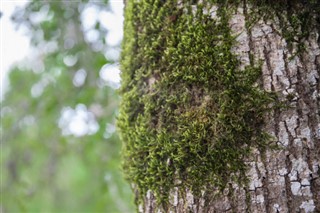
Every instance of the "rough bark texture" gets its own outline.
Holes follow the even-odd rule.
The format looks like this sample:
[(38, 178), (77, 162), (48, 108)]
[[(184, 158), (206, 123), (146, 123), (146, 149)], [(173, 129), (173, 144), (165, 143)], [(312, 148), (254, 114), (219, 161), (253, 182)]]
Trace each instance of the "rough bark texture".
[[(169, 206), (165, 210), (158, 206), (155, 197), (152, 192), (148, 191), (144, 199), (144, 204), (140, 204), (139, 211), (148, 213), (155, 212), (232, 212), (255, 212), (260, 213), (267, 212), (320, 212), (320, 124), (319, 110), (320, 106), (320, 85), (319, 81), (320, 69), (320, 62), (319, 29), (311, 29), (309, 35), (299, 42), (304, 43), (305, 49), (299, 53), (297, 46), (298, 42), (289, 45), (283, 36), (280, 22), (276, 15), (274, 19), (260, 19), (251, 26), (245, 25), (251, 17), (252, 7), (244, 0), (232, 15), (229, 22), (231, 30), (236, 36), (236, 43), (232, 51), (237, 54), (243, 66), (262, 60), (262, 69), (263, 73), (261, 83), (266, 91), (276, 92), (279, 100), (285, 102), (287, 107), (274, 110), (266, 116), (265, 130), (276, 139), (280, 149), (263, 151), (256, 149), (247, 161), (248, 169), (246, 173), (249, 179), (247, 187), (240, 187), (236, 184), (230, 182), (228, 187), (221, 194), (213, 189), (202, 191), (202, 195), (197, 197), (187, 190), (182, 194), (176, 187), (171, 190)], [(209, 11), (215, 19), (215, 9)], [(251, 53), (255, 57), (250, 57)]]
[[(232, 29), (236, 32), (243, 31), (237, 39), (238, 45), (234, 50), (239, 54), (244, 64), (249, 62), (248, 52), (252, 54), (257, 58), (263, 60), (263, 85), (265, 90), (277, 92), (281, 100), (288, 100), (289, 109), (276, 110), (267, 117), (269, 121), (266, 130), (275, 137), (284, 150), (268, 151), (264, 153), (256, 152), (252, 159), (250, 172), (248, 172), (251, 182), (247, 191), (250, 195), (250, 202), (243, 204), (245, 191), (236, 195), (238, 201), (242, 202), (242, 207), (238, 206), (233, 211), (242, 212), (247, 208), (253, 212), (320, 212), (320, 185), (319, 172), (320, 146), (319, 94), (320, 52), (318, 40), (319, 36), (317, 29), (313, 30), (309, 37), (304, 42), (307, 50), (301, 54), (294, 56), (295, 49), (290, 51), (284, 38), (279, 35), (281, 28), (277, 22), (271, 21), (259, 21), (249, 30), (245, 30), (246, 13), (249, 7), (243, 7), (238, 9), (231, 22)], [(225, 206), (231, 206), (232, 202), (228, 201)]]

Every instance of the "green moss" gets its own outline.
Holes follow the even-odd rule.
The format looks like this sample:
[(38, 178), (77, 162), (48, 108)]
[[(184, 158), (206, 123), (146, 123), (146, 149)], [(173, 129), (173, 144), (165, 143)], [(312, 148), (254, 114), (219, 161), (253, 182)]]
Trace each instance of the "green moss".
[[(252, 148), (263, 150), (269, 148), (270, 137), (262, 130), (265, 114), (276, 99), (272, 94), (266, 92), (254, 85), (261, 76), (261, 64), (252, 64), (243, 70), (239, 69), (239, 61), (231, 51), (235, 41), (228, 26), (229, 14), (233, 6), (241, 1), (214, 1), (206, 4), (197, 4), (197, 9), (193, 12), (191, 3), (183, 8), (179, 8), (176, 1), (148, 0), (127, 1), (125, 16), (125, 32), (122, 57), (122, 83), (120, 91), (122, 98), (118, 120), (118, 125), (124, 145), (123, 152), (124, 162), (123, 167), (128, 180), (134, 184), (138, 192), (138, 203), (142, 202), (147, 190), (152, 190), (159, 202), (164, 204), (168, 201), (169, 191), (175, 186), (179, 186), (181, 191), (188, 187), (196, 194), (206, 187), (218, 187), (223, 190), (229, 181), (234, 181), (242, 185), (246, 183), (245, 173), (246, 167), (244, 160), (250, 156)], [(217, 12), (219, 19), (214, 20), (202, 11), (215, 2), (219, 5)]]

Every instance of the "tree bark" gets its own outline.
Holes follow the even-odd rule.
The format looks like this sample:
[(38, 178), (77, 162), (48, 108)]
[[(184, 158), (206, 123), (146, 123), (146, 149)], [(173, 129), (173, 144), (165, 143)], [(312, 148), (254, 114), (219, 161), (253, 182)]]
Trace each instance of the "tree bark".
[[(266, 91), (276, 93), (278, 102), (284, 103), (285, 107), (279, 107), (264, 115), (264, 121), (263, 130), (272, 136), (272, 140), (279, 146), (275, 149), (261, 149), (254, 147), (246, 161), (247, 168), (245, 174), (249, 181), (244, 186), (230, 180), (222, 191), (214, 187), (201, 190), (200, 195), (196, 195), (188, 188), (180, 190), (178, 186), (170, 188), (169, 204), (165, 208), (156, 201), (157, 196), (152, 190), (148, 190), (139, 204), (139, 212), (204, 212), (255, 212), (259, 213), (280, 212), (320, 212), (320, 100), (320, 85), (319, 81), (320, 71), (319, 17), (313, 12), (320, 8), (319, 3), (315, 3), (317, 9), (304, 7), (302, 1), (292, 1), (295, 3), (283, 3), (287, 9), (281, 12), (273, 8), (272, 16), (267, 15), (256, 5), (249, 0), (238, 1), (233, 8), (228, 21), (232, 33), (235, 37), (235, 42), (231, 51), (236, 55), (240, 62), (239, 69), (243, 70), (247, 66), (261, 62), (262, 73), (261, 78), (256, 82)], [(298, 15), (300, 10), (308, 10), (310, 14), (310, 22), (300, 22), (310, 26), (296, 25), (290, 18), (295, 11)], [(219, 19), (217, 3), (206, 4), (203, 10), (211, 15), (213, 21)], [(285, 35), (286, 31), (286, 27), (293, 35), (293, 39), (288, 39)], [(144, 80), (152, 83), (158, 78), (154, 77)], [(203, 3), (194, 3), (194, 14), (198, 10), (196, 6)], [(184, 7), (183, 3), (178, 3), (178, 7)], [(179, 21), (175, 16), (170, 20)], [(144, 23), (136, 23), (142, 27)], [(309, 31), (302, 36), (303, 31)], [(270, 7), (271, 2), (265, 4)], [(129, 22), (133, 20), (125, 20)]]

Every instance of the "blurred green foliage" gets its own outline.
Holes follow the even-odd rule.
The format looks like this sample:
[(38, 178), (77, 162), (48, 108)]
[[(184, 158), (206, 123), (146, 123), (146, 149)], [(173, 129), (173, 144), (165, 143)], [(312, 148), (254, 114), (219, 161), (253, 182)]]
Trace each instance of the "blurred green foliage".
[[(26, 29), (31, 39), (35, 55), (26, 65), (19, 65), (12, 69), (9, 76), (10, 88), (2, 101), (1, 114), (2, 145), (1, 164), (1, 191), (2, 199), (0, 207), (0, 212), (133, 212), (132, 193), (128, 184), (124, 181), (120, 168), (120, 151), (121, 145), (117, 135), (107, 129), (114, 125), (119, 99), (114, 89), (99, 77), (99, 72), (105, 64), (117, 62), (106, 58), (104, 53), (108, 46), (105, 40), (108, 30), (102, 27), (98, 20), (95, 27), (100, 36), (94, 41), (88, 41), (83, 25), (82, 13), (89, 7), (93, 7), (98, 11), (111, 9), (106, 2), (94, 2), (71, 3), (67, 1), (33, 1), (15, 12), (13, 19), (17, 24)], [(68, 128), (67, 121), (60, 121), (64, 111), (79, 108), (87, 110), (87, 115), (100, 127), (84, 135), (61, 134)], [(79, 72), (82, 76), (82, 80), (75, 79)]]

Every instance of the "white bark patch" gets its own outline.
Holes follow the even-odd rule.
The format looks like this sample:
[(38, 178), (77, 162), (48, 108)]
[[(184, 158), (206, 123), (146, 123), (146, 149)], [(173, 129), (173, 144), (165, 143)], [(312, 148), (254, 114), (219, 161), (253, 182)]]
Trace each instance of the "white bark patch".
[(304, 197), (312, 197), (312, 193), (310, 187), (311, 186), (307, 186), (303, 187), (302, 185), (301, 192)]
[(255, 190), (255, 188), (262, 187), (262, 183), (261, 180), (255, 179), (256, 180), (252, 180), (250, 183), (249, 190)]
[[(262, 31), (265, 35), (272, 34), (273, 30), (271, 26), (267, 24), (266, 24), (262, 21), (260, 21), (260, 26)], [(272, 42), (275, 44), (276, 44), (276, 42)], [(280, 37), (279, 38), (280, 40)]]
[(309, 180), (305, 178), (305, 179), (302, 180), (301, 183), (303, 186), (310, 186), (310, 181)]
[(290, 172), (289, 175), (290, 181), (297, 181), (297, 171), (294, 170)]
[(292, 182), (291, 185), (291, 190), (293, 195), (302, 195), (301, 190), (301, 184), (298, 182)]
[(289, 96), (287, 95), (293, 96), (292, 99), (292, 101), (297, 101), (298, 94), (294, 88), (288, 88), (290, 89), (286, 89), (282, 91), (282, 94), (285, 96), (283, 97)]
[(306, 139), (308, 143), (307, 144), (310, 148), (314, 148), (313, 147), (314, 144), (310, 141), (312, 141), (311, 138), (311, 133), (310, 128), (304, 127), (306, 128), (301, 129), (300, 131), (301, 137)]
[(197, 10), (197, 8), (198, 10), (197, 5), (193, 5), (191, 6), (193, 15), (196, 15)]
[(287, 132), (286, 129), (284, 122), (280, 122), (279, 127), (280, 127), (280, 131), (278, 136), (279, 138), (280, 143), (284, 146), (288, 146), (289, 142), (289, 137)]
[(218, 8), (217, 6), (213, 6), (209, 9), (204, 8), (203, 11), (204, 14), (210, 14), (212, 18), (217, 18), (217, 13), (216, 15)]
[(264, 203), (264, 196), (262, 195), (257, 195), (256, 198), (256, 203)]
[(293, 137), (296, 137), (295, 129), (293, 128), (297, 127), (297, 123), (298, 117), (297, 115), (292, 115), (294, 116), (286, 117), (285, 120), (288, 130)]
[(279, 204), (274, 204), (273, 207), (274, 211), (277, 212), (282, 212), (282, 209)]
[(257, 188), (262, 187), (262, 183), (260, 178), (259, 180), (258, 177), (256, 174), (256, 172), (252, 174), (254, 174), (254, 178), (253, 176), (249, 186), (249, 190), (255, 190)]
[(304, 209), (305, 212), (308, 213), (314, 212), (315, 208), (314, 202), (313, 200), (310, 200), (302, 202), (302, 204), (300, 206), (301, 209)]
[[(319, 97), (320, 99), (320, 93), (319, 95), (317, 91), (314, 91), (311, 96), (313, 100), (314, 99), (315, 100)], [(320, 130), (319, 129), (319, 131), (320, 131)]]
[(151, 190), (148, 190), (147, 193), (147, 198), (150, 199), (151, 197)]
[[(294, 60), (286, 62), (289, 64), (287, 64), (289, 73), (288, 74), (290, 77), (290, 81), (291, 79), (292, 84), (296, 84), (298, 82), (297, 77), (297, 65), (296, 60)], [(289, 54), (288, 57), (290, 57)]]
[(233, 33), (233, 36), (236, 36), (236, 45), (232, 47), (231, 51), (236, 53), (240, 62), (240, 69), (244, 69), (245, 67), (246, 66), (250, 64), (249, 55), (250, 47), (249, 47), (247, 30), (246, 32), (245, 27), (245, 18), (243, 14), (243, 10), (242, 8), (238, 8), (237, 12), (230, 21), (230, 26)]
[(294, 145), (301, 147), (302, 147), (302, 140), (299, 138), (295, 139), (294, 140)]
[(272, 61), (272, 65), (274, 77), (278, 76), (282, 76), (285, 69), (285, 64), (283, 58), (283, 51), (281, 50), (276, 50), (278, 51), (274, 51), (271, 56), (273, 60)]
[(309, 175), (311, 172), (308, 167), (307, 161), (306, 163), (302, 158), (297, 159), (293, 158), (295, 159), (292, 159), (292, 171), (299, 171), (299, 174), (300, 178), (305, 178), (309, 177)]
[(283, 87), (288, 88), (290, 84), (289, 80), (285, 74), (285, 63), (283, 59), (284, 55), (283, 50), (285, 46), (282, 41), (280, 36), (276, 34), (270, 34), (268, 33), (272, 33), (272, 28), (269, 26), (264, 29), (268, 29), (267, 31), (263, 30), (265, 32), (266, 36), (265, 35), (267, 43), (269, 39), (275, 41), (275, 42), (268, 43), (267, 47), (269, 60), (269, 64), (268, 69), (272, 69), (268, 71), (271, 72), (273, 81), (272, 82), (275, 91), (280, 92), (283, 90)]
[(138, 211), (142, 213), (144, 211), (143, 206), (142, 204), (139, 204), (138, 209)]
[(252, 30), (252, 36), (256, 38), (262, 38), (264, 35), (263, 30), (262, 32), (261, 28), (256, 26), (256, 28), (255, 26)]
[(194, 203), (194, 197), (190, 191), (189, 193), (189, 189), (186, 196), (188, 207), (192, 208)]
[(318, 174), (319, 166), (320, 162), (314, 162), (314, 164), (312, 166), (314, 177), (315, 178), (316, 177), (320, 177), (316, 174)]
[(150, 87), (156, 82), (156, 79), (153, 77), (152, 77), (148, 79), (148, 83)]
[[(254, 190), (257, 188), (262, 187), (262, 184), (261, 179), (262, 178), (258, 177), (258, 173), (257, 170), (261, 171), (259, 172), (264, 174), (265, 172), (264, 168), (262, 163), (256, 162), (258, 163), (251, 163), (250, 170), (248, 174), (249, 178), (250, 177), (249, 190), (255, 191)], [(256, 170), (256, 166), (257, 168)]]
[(317, 83), (317, 78), (319, 78), (317, 71), (318, 70), (313, 70), (308, 74), (307, 79), (307, 80), (310, 84), (311, 85), (316, 85)]
[(286, 175), (288, 173), (287, 168), (283, 168), (279, 170), (279, 175), (282, 176)]
[(171, 197), (170, 202), (172, 205), (176, 207), (177, 206), (179, 201), (178, 192), (178, 187), (174, 187), (170, 194)]

